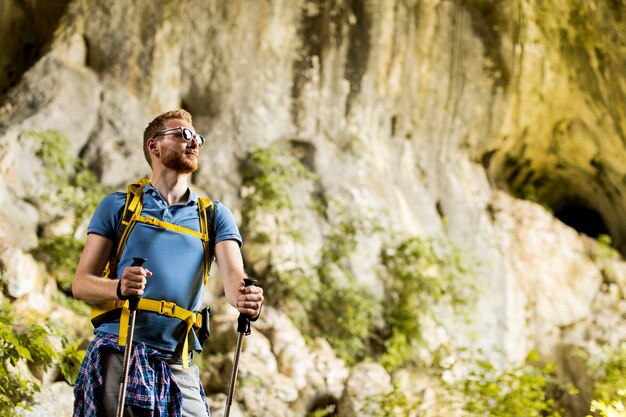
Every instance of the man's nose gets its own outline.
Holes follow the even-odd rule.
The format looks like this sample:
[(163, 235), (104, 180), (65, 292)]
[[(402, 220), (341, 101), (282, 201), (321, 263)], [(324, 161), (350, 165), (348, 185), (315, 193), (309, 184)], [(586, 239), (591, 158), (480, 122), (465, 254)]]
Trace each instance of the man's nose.
[(191, 141), (189, 141), (190, 146), (197, 147), (201, 146), (200, 145), (200, 141), (196, 135), (194, 135)]

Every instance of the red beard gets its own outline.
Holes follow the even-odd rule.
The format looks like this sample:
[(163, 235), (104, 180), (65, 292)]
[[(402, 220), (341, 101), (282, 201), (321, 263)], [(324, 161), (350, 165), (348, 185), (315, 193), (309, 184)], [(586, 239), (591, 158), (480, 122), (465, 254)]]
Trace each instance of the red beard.
[(194, 153), (195, 157), (191, 155), (183, 153), (179, 153), (165, 147), (161, 151), (161, 161), (163, 165), (180, 173), (194, 173), (198, 168), (198, 156), (197, 152), (189, 151)]

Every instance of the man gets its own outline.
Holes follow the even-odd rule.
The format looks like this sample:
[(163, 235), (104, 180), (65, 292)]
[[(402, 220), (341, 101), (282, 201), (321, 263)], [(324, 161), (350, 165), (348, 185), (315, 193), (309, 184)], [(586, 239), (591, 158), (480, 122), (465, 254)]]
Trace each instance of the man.
[[(143, 143), (144, 153), (152, 171), (150, 181), (141, 190), (142, 216), (147, 223), (138, 222), (132, 227), (119, 258), (112, 264), (106, 265), (118, 246), (117, 232), (127, 197), (125, 193), (113, 193), (102, 200), (90, 222), (86, 244), (80, 259), (72, 286), (73, 293), (76, 298), (97, 306), (139, 295), (142, 301), (163, 300), (170, 310), (189, 312), (192, 324), (202, 303), (205, 273), (209, 264), (205, 252), (209, 246), (199, 238), (201, 212), (197, 195), (189, 189), (189, 175), (198, 169), (199, 152), (205, 138), (195, 133), (190, 114), (183, 109), (158, 115), (145, 129)], [(165, 312), (142, 311), (141, 306), (136, 317), (130, 373), (125, 403), (128, 407), (125, 416), (205, 416), (210, 415), (196, 365), (187, 366), (187, 352), (202, 350), (190, 324)], [(118, 342), (125, 339), (125, 332), (120, 322), (120, 308), (94, 319), (95, 337), (89, 347), (75, 386), (74, 416), (114, 416), (116, 411), (124, 349)], [(213, 252), (220, 271), (227, 301), (241, 312), (255, 319), (260, 313), (264, 293), (260, 287), (243, 285), (245, 274), (240, 249), (242, 241), (231, 211), (219, 202), (214, 201)], [(131, 266), (134, 256), (147, 259), (145, 266)], [(112, 279), (102, 279), (105, 266), (113, 268)], [(172, 223), (177, 229), (165, 228)]]

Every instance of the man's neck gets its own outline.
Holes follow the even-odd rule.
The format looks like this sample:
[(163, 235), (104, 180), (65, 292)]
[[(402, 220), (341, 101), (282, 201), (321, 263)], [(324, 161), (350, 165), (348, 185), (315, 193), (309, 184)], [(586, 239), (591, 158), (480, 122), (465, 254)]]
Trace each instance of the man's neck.
[(150, 182), (152, 185), (160, 194), (168, 206), (181, 203), (188, 200), (188, 174), (183, 174), (172, 171), (165, 170), (158, 173), (154, 171)]

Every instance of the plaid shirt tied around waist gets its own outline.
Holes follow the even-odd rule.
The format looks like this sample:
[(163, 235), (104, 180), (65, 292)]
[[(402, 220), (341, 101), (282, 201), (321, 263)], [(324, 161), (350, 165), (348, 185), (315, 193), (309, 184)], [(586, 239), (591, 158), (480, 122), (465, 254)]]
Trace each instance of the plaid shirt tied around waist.
[[(152, 410), (151, 417), (180, 417), (182, 413), (183, 396), (168, 364), (172, 359), (172, 354), (161, 352), (139, 343), (133, 346), (130, 362), (125, 404), (144, 408)], [(101, 417), (102, 408), (99, 404), (103, 387), (102, 353), (107, 350), (123, 353), (124, 348), (119, 346), (117, 336), (111, 334), (96, 332), (96, 336), (87, 349), (86, 355), (80, 367), (74, 387), (74, 404), (73, 417)], [(199, 382), (200, 393), (208, 412), (208, 403), (202, 386)]]

